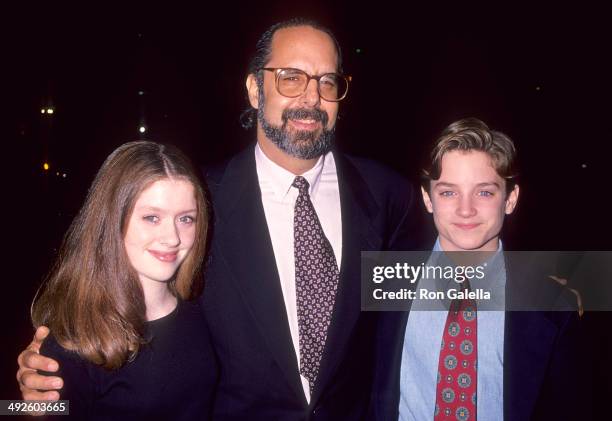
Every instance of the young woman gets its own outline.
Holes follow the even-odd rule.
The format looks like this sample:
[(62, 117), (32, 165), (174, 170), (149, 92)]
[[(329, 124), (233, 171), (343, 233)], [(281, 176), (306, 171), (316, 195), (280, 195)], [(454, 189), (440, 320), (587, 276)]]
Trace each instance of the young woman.
[(205, 322), (197, 304), (185, 301), (199, 292), (200, 266), (205, 253), (207, 218), (206, 198), (195, 171), (187, 158), (175, 148), (150, 142), (133, 142), (122, 145), (108, 157), (93, 182), (84, 205), (68, 230), (56, 264), (42, 290), (33, 303), (32, 318), (35, 326), (46, 325), (52, 332), (41, 348), (41, 353), (58, 361), (60, 366), (59, 376), (64, 379), (64, 388), (60, 391), (61, 399), (70, 400), (70, 415), (81, 419), (205, 419), (209, 417), (217, 372)]

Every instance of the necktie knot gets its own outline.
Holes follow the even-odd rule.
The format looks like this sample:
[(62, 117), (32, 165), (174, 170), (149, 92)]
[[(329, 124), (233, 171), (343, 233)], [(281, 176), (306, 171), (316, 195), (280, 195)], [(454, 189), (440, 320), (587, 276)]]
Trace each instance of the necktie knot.
[(464, 281), (459, 284), (459, 287), (460, 291), (465, 292), (470, 292), (471, 290), (471, 288), (470, 283), (468, 279), (465, 279)]
[(292, 184), (292, 186), (298, 189), (300, 194), (308, 194), (309, 183), (308, 182), (304, 177), (300, 176), (296, 176)]

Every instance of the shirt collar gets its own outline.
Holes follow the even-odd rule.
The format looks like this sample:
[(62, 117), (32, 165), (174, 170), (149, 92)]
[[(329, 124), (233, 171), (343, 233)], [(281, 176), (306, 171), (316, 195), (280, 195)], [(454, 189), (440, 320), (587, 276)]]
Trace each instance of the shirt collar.
[[(280, 200), (286, 197), (290, 190), (296, 175), (280, 166), (267, 157), (258, 144), (255, 145), (255, 158), (257, 171), (260, 183), (265, 183), (272, 190), (274, 195)], [(332, 152), (328, 152), (327, 154), (320, 157), (312, 168), (301, 175), (309, 182), (309, 196), (314, 197), (318, 189), (321, 176), (328, 161), (327, 157)]]
[[(438, 236), (434, 245), (432, 251), (436, 251), (438, 252), (443, 251), (441, 247), (440, 241), (440, 237)], [(499, 241), (498, 248), (496, 252), (496, 254), (497, 254), (503, 251), (502, 243), (501, 238)]]
[[(491, 257), (481, 264), (484, 268), (484, 277), (481, 281), (476, 278), (471, 281), (471, 288), (484, 288), (493, 292), (493, 301), (497, 301), (501, 295), (502, 301), (504, 292), (506, 280), (505, 264), (503, 254), (503, 248), (501, 239), (500, 238), (497, 251)], [(434, 253), (435, 257), (434, 260), (435, 264), (447, 264), (454, 265), (445, 256), (441, 247), (439, 237), (438, 237), (432, 251), (439, 253)], [(443, 290), (448, 289), (453, 283), (449, 280), (445, 280), (437, 285)]]

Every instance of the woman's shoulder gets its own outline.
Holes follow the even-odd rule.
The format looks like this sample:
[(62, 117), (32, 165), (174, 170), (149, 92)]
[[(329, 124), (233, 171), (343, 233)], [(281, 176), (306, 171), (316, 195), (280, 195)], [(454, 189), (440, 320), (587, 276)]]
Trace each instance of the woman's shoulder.
[(57, 360), (58, 359), (71, 361), (75, 362), (84, 361), (77, 352), (71, 350), (67, 347), (62, 346), (57, 340), (52, 332), (43, 342), (40, 349), (40, 354)]
[[(80, 355), (76, 352), (60, 344), (54, 336), (50, 334), (43, 343), (40, 349), (40, 354), (53, 359), (60, 364), (59, 375), (90, 381), (98, 377), (96, 374), (100, 368)], [(50, 375), (58, 375), (58, 373), (51, 373), (41, 372), (41, 374)]]
[(60, 391), (60, 395), (62, 399), (70, 400), (70, 410), (71, 414), (87, 414), (95, 396), (100, 375), (100, 368), (79, 355), (79, 354), (61, 345), (51, 333), (42, 344), (40, 351), (41, 354), (54, 359), (59, 363), (59, 370), (53, 373), (49, 372), (39, 371), (39, 374), (59, 376), (64, 380), (64, 386)]

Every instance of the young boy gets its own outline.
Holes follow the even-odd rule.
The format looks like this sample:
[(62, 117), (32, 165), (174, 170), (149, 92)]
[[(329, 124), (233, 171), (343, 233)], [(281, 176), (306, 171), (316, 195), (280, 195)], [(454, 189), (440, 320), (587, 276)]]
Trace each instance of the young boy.
[[(474, 301), (459, 301), (448, 311), (417, 311), (413, 303), (412, 311), (403, 317), (383, 316), (379, 345), (378, 370), (374, 393), (373, 410), (375, 419), (426, 420), (474, 420), (583, 419), (585, 409), (577, 396), (580, 361), (577, 352), (580, 345), (577, 311), (478, 311)], [(488, 252), (502, 262), (493, 275), (502, 305), (498, 310), (507, 309), (507, 298), (517, 284), (512, 281), (512, 271), (504, 259), (500, 234), (506, 216), (514, 211), (519, 197), (519, 188), (516, 182), (516, 150), (510, 138), (502, 133), (492, 130), (482, 121), (472, 118), (458, 121), (448, 126), (434, 144), (429, 164), (424, 171), (422, 194), (426, 208), (432, 215), (438, 234), (433, 252), (473, 251)], [(562, 288), (551, 280), (551, 288), (563, 295)]]

